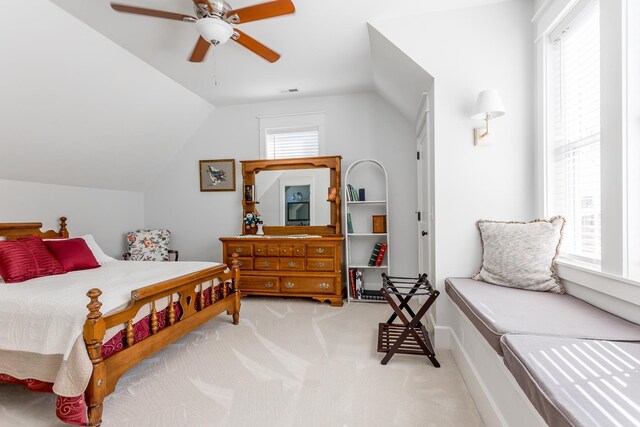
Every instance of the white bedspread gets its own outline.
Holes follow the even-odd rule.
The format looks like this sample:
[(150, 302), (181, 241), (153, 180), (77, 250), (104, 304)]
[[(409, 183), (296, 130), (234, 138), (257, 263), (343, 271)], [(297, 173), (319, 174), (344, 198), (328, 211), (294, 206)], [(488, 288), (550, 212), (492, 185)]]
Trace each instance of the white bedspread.
[(99, 288), (103, 292), (99, 299), (102, 304), (101, 312), (105, 315), (124, 307), (130, 300), (130, 295), (132, 290), (195, 272), (203, 269), (220, 265), (216, 263), (196, 262), (154, 262), (114, 261), (105, 263), (98, 269), (71, 272), (63, 275), (45, 277), (14, 284), (0, 283), (0, 350), (22, 351), (43, 354), (62, 354), (66, 360), (75, 341), (82, 332), (88, 311), (86, 307), (89, 300), (85, 293), (92, 288)]

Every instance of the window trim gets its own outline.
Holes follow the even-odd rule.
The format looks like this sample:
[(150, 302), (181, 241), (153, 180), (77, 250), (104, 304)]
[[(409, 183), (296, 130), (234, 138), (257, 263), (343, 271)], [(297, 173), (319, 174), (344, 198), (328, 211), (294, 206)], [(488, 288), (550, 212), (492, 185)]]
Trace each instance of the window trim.
[(267, 131), (276, 129), (283, 130), (292, 130), (298, 128), (303, 128), (318, 127), (318, 155), (323, 157), (325, 150), (325, 112), (309, 112), (307, 113), (295, 113), (280, 115), (258, 116), (259, 124), (259, 147), (260, 159), (267, 159), (266, 138)]

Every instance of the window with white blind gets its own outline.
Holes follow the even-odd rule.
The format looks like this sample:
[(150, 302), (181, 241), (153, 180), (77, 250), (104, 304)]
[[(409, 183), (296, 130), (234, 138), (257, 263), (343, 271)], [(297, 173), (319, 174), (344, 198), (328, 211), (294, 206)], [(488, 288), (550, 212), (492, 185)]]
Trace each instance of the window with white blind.
[(306, 157), (313, 157), (323, 155), (324, 149), (324, 135), (325, 113), (296, 113), (287, 115), (259, 117), (260, 139), (260, 154), (262, 159), (280, 159)]
[(304, 128), (274, 129), (266, 129), (265, 131), (266, 159), (278, 159), (319, 156), (319, 126), (314, 127)]
[(562, 247), (562, 254), (592, 263), (599, 263), (601, 258), (601, 204), (600, 93), (600, 36), (599, 7), (597, 1), (589, 0), (580, 2), (550, 35), (550, 61), (547, 77), (549, 93), (547, 110), (549, 114), (547, 146), (548, 162), (547, 167), (548, 213), (564, 215), (567, 220)]

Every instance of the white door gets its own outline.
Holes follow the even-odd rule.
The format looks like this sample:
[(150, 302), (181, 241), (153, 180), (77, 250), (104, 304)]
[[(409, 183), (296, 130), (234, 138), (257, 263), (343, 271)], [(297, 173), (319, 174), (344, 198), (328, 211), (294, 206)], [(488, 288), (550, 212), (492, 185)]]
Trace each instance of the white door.
[(418, 255), (418, 262), (419, 274), (426, 273), (432, 278), (432, 264), (431, 233), (430, 220), (432, 216), (433, 200), (431, 193), (431, 172), (430, 156), (431, 152), (430, 148), (430, 128), (431, 124), (429, 106), (429, 94), (424, 94), (423, 99), (421, 103), (416, 122), (417, 144), (417, 178), (418, 182), (417, 189), (418, 193), (417, 198), (418, 202), (417, 211)]

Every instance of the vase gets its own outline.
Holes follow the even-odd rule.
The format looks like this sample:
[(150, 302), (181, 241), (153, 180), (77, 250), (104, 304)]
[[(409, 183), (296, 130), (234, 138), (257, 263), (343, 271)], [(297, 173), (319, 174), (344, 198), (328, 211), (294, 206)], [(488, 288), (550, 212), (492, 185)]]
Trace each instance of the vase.
[(260, 221), (257, 225), (257, 230), (256, 235), (264, 235), (263, 227), (263, 223), (261, 222)]

